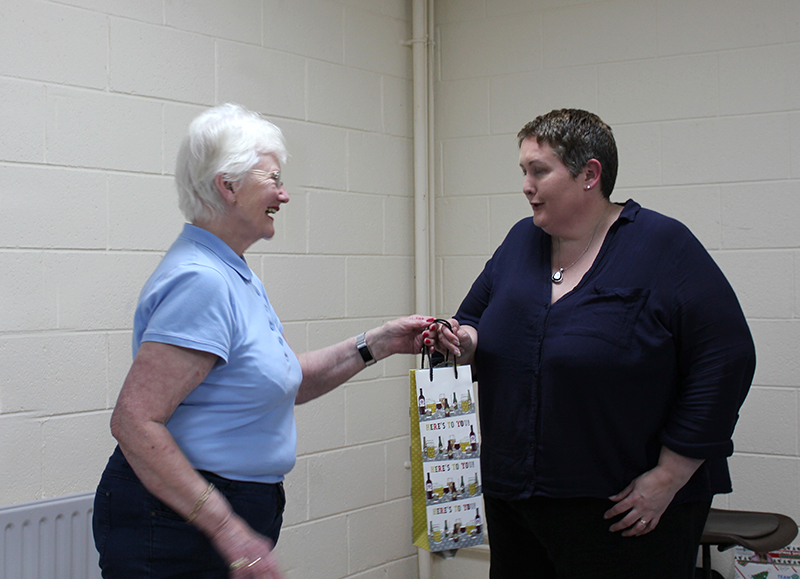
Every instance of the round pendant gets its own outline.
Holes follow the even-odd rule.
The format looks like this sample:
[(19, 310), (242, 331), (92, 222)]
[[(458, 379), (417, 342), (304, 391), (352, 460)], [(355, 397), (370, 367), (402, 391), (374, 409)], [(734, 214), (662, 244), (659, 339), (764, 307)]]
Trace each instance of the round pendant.
[(553, 283), (558, 284), (562, 282), (563, 280), (563, 269), (558, 270), (552, 274), (551, 279)]

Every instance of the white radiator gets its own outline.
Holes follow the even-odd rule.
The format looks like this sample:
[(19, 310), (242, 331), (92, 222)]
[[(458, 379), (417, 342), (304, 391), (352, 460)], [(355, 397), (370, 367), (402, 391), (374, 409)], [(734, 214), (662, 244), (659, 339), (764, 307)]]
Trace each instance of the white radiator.
[(94, 546), (91, 528), (94, 492), (90, 492), (36, 501), (0, 508), (0, 579), (99, 579), (98, 555)]

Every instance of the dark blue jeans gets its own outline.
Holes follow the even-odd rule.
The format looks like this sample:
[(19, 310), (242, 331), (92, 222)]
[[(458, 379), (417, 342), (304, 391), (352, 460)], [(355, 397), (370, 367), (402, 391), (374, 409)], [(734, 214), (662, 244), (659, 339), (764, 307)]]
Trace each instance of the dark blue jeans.
[(540, 497), (517, 501), (507, 501), (484, 495), (491, 554), (490, 579), (691, 579), (694, 575), (698, 547), (710, 506), (710, 501), (687, 503), (668, 507), (654, 531), (638, 537), (623, 537), (620, 532), (612, 533), (607, 529), (622, 516), (609, 520), (603, 519), (603, 514), (615, 504), (606, 499), (586, 498), (559, 499)]
[[(107, 579), (160, 579), (164, 578), (207, 579), (228, 579), (229, 568), (204, 535), (145, 489), (118, 448), (111, 457), (99, 483), (95, 498), (93, 518), (93, 529), (95, 544), (99, 553), (102, 576)], [(285, 504), (284, 485), (234, 481), (201, 471), (202, 475), (223, 493), (236, 513), (244, 519), (253, 529), (277, 543)]]

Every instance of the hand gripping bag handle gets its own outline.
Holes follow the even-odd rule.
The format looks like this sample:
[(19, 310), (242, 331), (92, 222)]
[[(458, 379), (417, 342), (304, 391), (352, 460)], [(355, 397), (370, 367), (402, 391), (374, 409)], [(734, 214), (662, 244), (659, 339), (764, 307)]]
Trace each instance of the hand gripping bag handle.
[[(426, 348), (424, 344), (422, 347), (422, 353), (421, 368), (424, 369), (426, 353), (427, 354), (430, 371), (430, 377), (431, 383), (434, 379), (433, 374), (434, 367), (432, 361), (432, 356), (429, 348)], [(452, 332), (452, 325), (446, 319), (436, 319), (432, 322), (444, 325)], [(453, 358), (453, 365), (455, 377), (458, 380), (457, 358), (454, 353)], [(444, 362), (440, 365), (447, 365), (449, 360), (449, 351), (444, 353)]]

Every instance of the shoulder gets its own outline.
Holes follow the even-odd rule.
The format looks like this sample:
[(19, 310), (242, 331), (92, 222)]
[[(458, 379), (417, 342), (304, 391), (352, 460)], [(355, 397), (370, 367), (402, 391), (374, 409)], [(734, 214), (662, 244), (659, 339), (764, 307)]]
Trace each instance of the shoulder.
[(494, 271), (494, 275), (509, 268), (514, 269), (520, 267), (520, 261), (529, 259), (531, 253), (538, 254), (537, 248), (542, 245), (538, 238), (545, 235), (539, 228), (534, 225), (532, 217), (522, 219), (512, 226), (501, 243), (493, 252), (484, 269), (484, 276)]
[(511, 227), (497, 251), (518, 251), (523, 249), (528, 252), (531, 247), (536, 247), (546, 235), (541, 229), (534, 224), (532, 217), (527, 217), (520, 220)]
[(632, 234), (625, 239), (627, 245), (647, 263), (659, 271), (658, 279), (661, 286), (675, 292), (676, 305), (681, 304), (683, 308), (694, 300), (695, 307), (708, 310), (724, 303), (726, 308), (731, 307), (727, 301), (729, 297), (738, 305), (729, 282), (711, 254), (697, 237), (680, 221), (652, 210), (641, 208), (633, 223)]
[(218, 300), (223, 296), (227, 297), (230, 292), (230, 281), (225, 274), (225, 270), (210, 257), (194, 252), (190, 255), (175, 252), (171, 249), (147, 282), (142, 291), (142, 298), (159, 301), (167, 297), (175, 297), (186, 294), (192, 301), (210, 303)]
[(541, 233), (540, 229), (534, 225), (533, 218), (529, 216), (519, 220), (512, 226), (507, 235), (506, 239), (515, 237), (536, 235), (537, 233)]
[(681, 222), (674, 218), (645, 207), (640, 207), (637, 215), (636, 220), (643, 224), (654, 228), (658, 231), (676, 232), (677, 231), (688, 231), (688, 228)]
[(142, 289), (134, 317), (134, 341), (155, 341), (213, 353), (227, 361), (237, 320), (236, 301), (229, 280), (216, 268), (194, 263), (183, 263), (157, 269)]
[(642, 240), (649, 240), (663, 247), (672, 247), (690, 245), (703, 247), (687, 226), (677, 219), (647, 208), (642, 207), (630, 199), (626, 204), (620, 217), (621, 221), (628, 221), (630, 232)]

